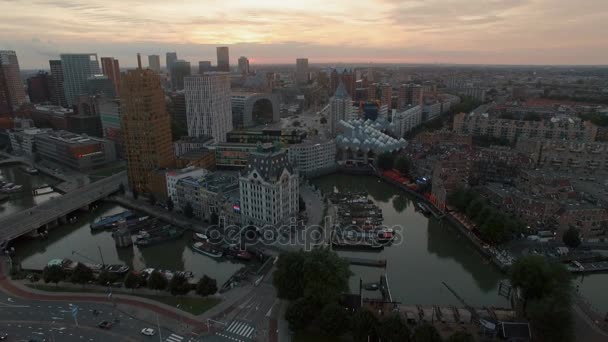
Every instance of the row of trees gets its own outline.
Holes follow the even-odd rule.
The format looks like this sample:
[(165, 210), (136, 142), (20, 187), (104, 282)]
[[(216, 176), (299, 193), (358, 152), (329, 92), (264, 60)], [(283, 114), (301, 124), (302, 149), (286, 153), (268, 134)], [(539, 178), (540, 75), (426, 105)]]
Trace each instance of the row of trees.
[(572, 299), (572, 277), (564, 265), (550, 262), (542, 256), (526, 256), (518, 259), (511, 268), (509, 276), (512, 285), (520, 288), (523, 298), (523, 311), (528, 319), (535, 334), (545, 341), (572, 341), (574, 335), (573, 330), (573, 320), (571, 311)]
[(409, 173), (411, 166), (411, 161), (408, 157), (401, 155), (396, 156), (388, 152), (380, 154), (377, 158), (377, 165), (380, 169), (385, 170), (395, 169), (404, 175)]
[(500, 212), (488, 203), (486, 199), (480, 196), (472, 190), (460, 188), (449, 195), (448, 200), (449, 204), (456, 208), (459, 212), (463, 213), (476, 224), (478, 230), (484, 240), (497, 244), (504, 243), (512, 239), (513, 235), (523, 232), (525, 225), (518, 219)]
[[(168, 290), (174, 295), (184, 295), (193, 290), (198, 294), (202, 296), (207, 296), (216, 293), (218, 289), (216, 280), (204, 275), (195, 286), (188, 282), (187, 278), (180, 274), (175, 274), (170, 281), (160, 272), (154, 270), (147, 279), (141, 274), (137, 274), (130, 272), (124, 279), (124, 286), (129, 289), (134, 289), (144, 287), (154, 290)], [(58, 283), (62, 281), (67, 280), (73, 283), (85, 285), (89, 283), (94, 282), (100, 285), (107, 285), (121, 280), (119, 275), (105, 271), (102, 272), (96, 277), (91, 269), (83, 264), (79, 263), (73, 271), (68, 274), (61, 266), (55, 265), (45, 267), (42, 277), (45, 283)]]

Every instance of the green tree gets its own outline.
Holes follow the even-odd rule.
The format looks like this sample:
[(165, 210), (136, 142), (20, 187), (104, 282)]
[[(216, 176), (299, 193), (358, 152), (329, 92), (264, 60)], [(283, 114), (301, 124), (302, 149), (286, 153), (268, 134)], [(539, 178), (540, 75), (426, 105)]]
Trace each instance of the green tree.
[(393, 168), (394, 156), (390, 153), (386, 152), (379, 155), (378, 154), (377, 161), (377, 165), (380, 169), (385, 170), (389, 170)]
[(509, 278), (512, 285), (519, 288), (522, 292), (525, 301), (529, 300), (540, 299), (545, 295), (556, 291), (569, 292), (571, 285), (571, 275), (563, 265), (555, 263), (549, 263), (543, 256), (526, 256), (520, 258), (510, 267)]
[(71, 274), (70, 281), (73, 283), (81, 284), (82, 285), (86, 284), (94, 279), (93, 273), (91, 269), (83, 264), (79, 262)]
[(138, 191), (134, 188), (133, 187), (132, 194), (133, 198), (136, 200), (137, 200), (139, 195)]
[(285, 313), (285, 318), (289, 324), (290, 329), (294, 331), (299, 331), (303, 330), (310, 325), (311, 321), (315, 318), (316, 309), (313, 301), (308, 298), (303, 297), (296, 300), (290, 302)]
[(398, 194), (400, 195), (395, 196), (392, 201), (393, 207), (398, 213), (400, 213), (404, 211), (407, 207), (409, 202), (408, 198), (404, 195), (402, 194)]
[(43, 272), (43, 276), (42, 276), (45, 283), (47, 283), (51, 282), (56, 284), (61, 281), (65, 279), (66, 275), (64, 270), (61, 266), (57, 265), (52, 265), (54, 266), (48, 266), (44, 268)]
[(199, 295), (205, 297), (214, 294), (218, 291), (217, 284), (216, 280), (211, 278), (206, 275), (202, 275), (204, 276), (198, 281), (195, 292)]
[(496, 244), (500, 244), (505, 242), (509, 240), (509, 235), (506, 231), (504, 227), (504, 223), (502, 215), (498, 215), (495, 213), (486, 219), (481, 226), (480, 229), (481, 234), (485, 240), (489, 241)]
[(180, 274), (175, 274), (172, 278), (169, 283), (169, 289), (172, 295), (184, 295), (190, 292), (191, 288), (190, 284), (188, 282), (187, 278)]
[(315, 300), (320, 306), (333, 302), (337, 302), (343, 294), (349, 292), (348, 280), (352, 274), (349, 268), (349, 263), (345, 260), (341, 258), (334, 252), (329, 249), (323, 248), (319, 248), (306, 253), (302, 270), (304, 277), (304, 296)]
[(377, 332), (378, 326), (378, 322), (376, 318), (370, 311), (365, 309), (362, 309), (355, 313), (352, 319), (351, 331), (356, 342), (357, 341), (375, 341), (378, 336)]
[(194, 217), (194, 210), (191, 204), (189, 203), (187, 203), (184, 208), (184, 215), (188, 218), (190, 219)]
[(479, 197), (474, 200), (470, 202), (466, 208), (466, 213), (467, 217), (471, 218), (475, 218), (483, 209), (485, 205), (485, 200), (480, 197)]
[(400, 172), (401, 174), (405, 175), (409, 174), (409, 173), (411, 166), (411, 162), (409, 158), (405, 156), (400, 156), (395, 159), (394, 164), (394, 168)]
[(574, 227), (570, 227), (564, 234), (562, 238), (564, 244), (570, 248), (577, 248), (581, 243), (581, 239), (580, 234), (578, 229)]
[(428, 324), (424, 324), (416, 328), (412, 340), (414, 342), (441, 342), (442, 338), (437, 330), (433, 325)]
[(381, 341), (392, 342), (406, 342), (410, 340), (410, 336), (411, 334), (410, 330), (401, 317), (397, 314), (391, 314), (388, 318), (384, 319), (380, 324), (379, 329), (379, 336)]
[(124, 281), (124, 284), (125, 288), (131, 289), (131, 290), (139, 287), (140, 283), (139, 276), (132, 272), (129, 272), (126, 277)]
[(335, 337), (340, 336), (346, 332), (350, 326), (350, 313), (343, 307), (337, 303), (330, 303), (323, 307), (320, 313), (319, 318), (320, 328), (322, 332), (329, 336), (333, 336)]
[(528, 304), (526, 310), (526, 315), (530, 322), (532, 328), (536, 335), (541, 336), (539, 340), (546, 341), (564, 342), (573, 341), (573, 321), (571, 309), (571, 293), (567, 290), (556, 290), (545, 294), (542, 298), (531, 300)]
[(279, 298), (291, 300), (295, 300), (304, 296), (304, 283), (303, 268), (305, 259), (305, 255), (303, 251), (283, 253), (279, 258), (276, 265), (276, 269), (273, 275), (273, 284), (277, 290)]
[(148, 288), (152, 289), (153, 290), (163, 290), (167, 288), (168, 282), (166, 278), (163, 274), (156, 270), (150, 274), (148, 281)]
[(108, 272), (107, 270), (103, 270), (99, 275), (97, 278), (97, 284), (106, 286), (109, 283), (113, 283), (117, 281), (118, 280), (118, 276), (114, 273)]
[(468, 332), (462, 331), (458, 331), (450, 336), (446, 341), (449, 342), (474, 342), (476, 341), (473, 335)]

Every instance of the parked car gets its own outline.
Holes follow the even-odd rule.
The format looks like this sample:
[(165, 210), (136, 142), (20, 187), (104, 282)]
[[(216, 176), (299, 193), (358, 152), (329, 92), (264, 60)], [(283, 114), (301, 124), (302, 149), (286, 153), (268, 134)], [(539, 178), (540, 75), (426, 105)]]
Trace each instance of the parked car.
[(99, 323), (98, 326), (99, 327), (103, 329), (111, 329), (112, 325), (113, 324), (107, 321), (103, 321)]
[(8, 334), (6, 333), (0, 332), (0, 340), (4, 340), (8, 338)]
[(145, 328), (141, 330), (141, 334), (142, 334), (146, 336), (153, 336), (157, 333), (156, 332), (154, 329), (150, 328)]

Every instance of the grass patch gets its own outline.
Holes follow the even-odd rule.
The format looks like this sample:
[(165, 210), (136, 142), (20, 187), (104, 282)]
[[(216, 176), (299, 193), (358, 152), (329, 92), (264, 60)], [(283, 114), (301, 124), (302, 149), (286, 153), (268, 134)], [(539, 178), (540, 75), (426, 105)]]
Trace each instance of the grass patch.
[[(181, 297), (166, 295), (147, 295), (139, 294), (135, 292), (132, 293), (122, 292), (114, 292), (117, 294), (125, 294), (144, 298), (156, 301), (179, 309), (194, 315), (199, 315), (205, 312), (222, 301), (220, 300), (222, 299), (206, 297), (208, 298), (198, 297)], [(41, 291), (52, 292), (68, 292), (91, 293), (106, 293), (106, 291), (94, 289), (82, 288), (74, 288), (50, 285), (46, 284), (25, 284), (27, 287)]]

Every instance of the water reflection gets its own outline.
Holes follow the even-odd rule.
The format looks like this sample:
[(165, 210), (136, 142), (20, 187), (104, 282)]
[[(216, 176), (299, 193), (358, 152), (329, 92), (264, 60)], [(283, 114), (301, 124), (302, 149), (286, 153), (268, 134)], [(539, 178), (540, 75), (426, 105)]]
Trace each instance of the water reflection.
[(0, 215), (8, 215), (42, 203), (60, 195), (55, 192), (39, 196), (32, 196), (32, 190), (45, 184), (50, 185), (54, 185), (58, 183), (57, 179), (42, 174), (34, 175), (30, 175), (23, 171), (20, 165), (14, 165), (0, 169), (0, 179), (5, 181), (23, 186), (22, 191), (18, 193), (10, 194), (9, 199), (4, 202), (0, 203)]
[(411, 201), (406, 195), (402, 194), (398, 194), (392, 199), (393, 207), (397, 213), (401, 213), (409, 206), (410, 206), (412, 202)]

